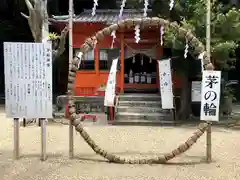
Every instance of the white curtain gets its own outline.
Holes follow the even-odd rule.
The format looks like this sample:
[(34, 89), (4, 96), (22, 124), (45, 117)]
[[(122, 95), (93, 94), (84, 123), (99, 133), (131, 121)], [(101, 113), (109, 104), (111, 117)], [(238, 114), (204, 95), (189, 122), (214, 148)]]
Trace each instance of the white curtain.
[(128, 47), (126, 47), (125, 54), (125, 59), (131, 58), (132, 57), (136, 55), (137, 54), (143, 54), (153, 59), (157, 59), (157, 54), (156, 52), (157, 50), (155, 45), (153, 48), (149, 49), (135, 49)]

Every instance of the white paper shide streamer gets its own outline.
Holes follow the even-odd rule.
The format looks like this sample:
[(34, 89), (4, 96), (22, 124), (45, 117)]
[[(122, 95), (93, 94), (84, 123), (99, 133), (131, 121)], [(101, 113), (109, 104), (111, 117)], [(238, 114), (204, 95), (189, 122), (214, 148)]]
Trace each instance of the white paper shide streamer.
[(144, 17), (148, 16), (147, 15), (147, 12), (149, 4), (149, 1), (148, 0), (144, 0)]
[(83, 55), (83, 53), (81, 51), (77, 53), (76, 56), (77, 56), (79, 60), (78, 65), (78, 70), (80, 67), (81, 62)]
[(170, 11), (173, 9), (174, 5), (174, 0), (170, 0), (169, 7), (170, 7)]
[(98, 42), (97, 41), (96, 39), (94, 42), (94, 48), (93, 46), (94, 50), (96, 47)]
[(160, 30), (160, 39), (161, 47), (163, 44), (163, 39), (164, 31), (164, 27), (165, 26), (161, 25)]
[(135, 42), (138, 43), (139, 43), (140, 39), (140, 25), (136, 25), (135, 28)]
[(199, 60), (200, 58), (201, 62), (201, 70), (203, 73), (204, 69), (204, 65), (203, 61), (204, 53), (206, 52), (202, 52), (198, 57)]
[(189, 47), (187, 40), (186, 39), (186, 43), (184, 53), (184, 57), (186, 60), (187, 56)]
[(111, 49), (113, 48), (116, 37), (116, 31), (114, 31), (116, 30), (112, 31), (111, 36), (112, 36), (112, 40)]
[(98, 5), (98, 0), (94, 0), (94, 2), (92, 10), (92, 15), (93, 17), (96, 13), (96, 9)]
[(121, 8), (120, 9), (119, 17), (121, 20), (123, 12), (123, 11), (126, 4), (126, 0), (122, 0)]

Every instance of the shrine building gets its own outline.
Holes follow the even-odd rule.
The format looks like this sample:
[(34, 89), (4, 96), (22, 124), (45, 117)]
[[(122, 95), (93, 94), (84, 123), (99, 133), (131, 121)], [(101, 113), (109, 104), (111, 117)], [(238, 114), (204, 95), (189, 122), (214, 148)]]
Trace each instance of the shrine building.
[[(136, 92), (145, 92), (149, 93), (152, 92), (159, 93), (159, 71), (157, 61), (163, 58), (164, 51), (160, 43), (160, 27), (154, 26), (148, 26), (150, 27), (145, 27), (140, 30), (140, 36), (141, 40), (137, 43), (135, 41), (135, 32), (134, 28), (130, 29), (122, 29), (116, 32), (116, 38), (112, 48), (111, 48), (113, 36), (106, 37), (96, 45), (95, 49), (84, 54), (79, 71), (77, 73), (75, 85), (75, 96), (102, 96), (105, 94), (99, 93), (99, 89), (106, 86), (107, 81), (112, 61), (115, 58), (119, 58), (119, 62), (117, 75), (116, 88), (117, 93)], [(74, 50), (79, 49), (85, 40), (104, 28), (119, 21), (119, 10), (112, 10), (97, 10), (94, 16), (91, 15), (91, 10), (85, 10), (80, 14), (74, 16), (73, 27), (73, 46)], [(68, 24), (69, 16), (53, 16), (54, 21), (53, 25), (60, 30), (64, 28)], [(130, 9), (124, 9), (122, 19), (133, 18), (140, 18), (143, 16), (143, 12)], [(175, 72), (173, 72), (173, 88), (180, 88), (180, 79), (177, 77)]]

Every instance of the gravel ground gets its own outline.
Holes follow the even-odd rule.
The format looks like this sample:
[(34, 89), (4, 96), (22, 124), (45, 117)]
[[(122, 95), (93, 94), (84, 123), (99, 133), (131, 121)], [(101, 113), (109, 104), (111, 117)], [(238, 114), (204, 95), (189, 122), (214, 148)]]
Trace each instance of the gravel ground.
[[(86, 144), (78, 134), (75, 134), (75, 157), (72, 161), (68, 159), (68, 126), (64, 125), (56, 125), (49, 124), (47, 127), (47, 147), (48, 157), (47, 161), (43, 162), (39, 160), (40, 146), (40, 128), (36, 126), (30, 126), (25, 128), (21, 127), (20, 131), (21, 159), (14, 161), (12, 155), (12, 120), (6, 119), (3, 113), (0, 116), (1, 120), (0, 133), (0, 179), (5, 180), (94, 180), (108, 179), (115, 180), (160, 180), (240, 180), (240, 131), (213, 127), (213, 162), (209, 164), (204, 163), (205, 155), (205, 135), (185, 154), (175, 159), (164, 165), (121, 165), (108, 163), (102, 158), (95, 154)], [(155, 156), (162, 152), (167, 152), (173, 149), (181, 142), (185, 140), (193, 133), (194, 127), (138, 127), (122, 126), (117, 127), (100, 125), (96, 126), (89, 125), (86, 128), (93, 138), (101, 147), (120, 156), (131, 157), (148, 157)]]

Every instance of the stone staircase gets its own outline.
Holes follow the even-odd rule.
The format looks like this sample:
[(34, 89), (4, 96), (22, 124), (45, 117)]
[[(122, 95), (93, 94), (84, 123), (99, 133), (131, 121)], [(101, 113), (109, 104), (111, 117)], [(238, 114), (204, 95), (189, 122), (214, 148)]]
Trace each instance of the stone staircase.
[(159, 94), (149, 94), (140, 93), (136, 93), (132, 94), (123, 94), (119, 95), (118, 105), (117, 105), (116, 109), (116, 113), (115, 120), (112, 125), (155, 125), (172, 124), (174, 123), (173, 119), (172, 114), (173, 113), (168, 110), (163, 110), (161, 107), (161, 98)]

